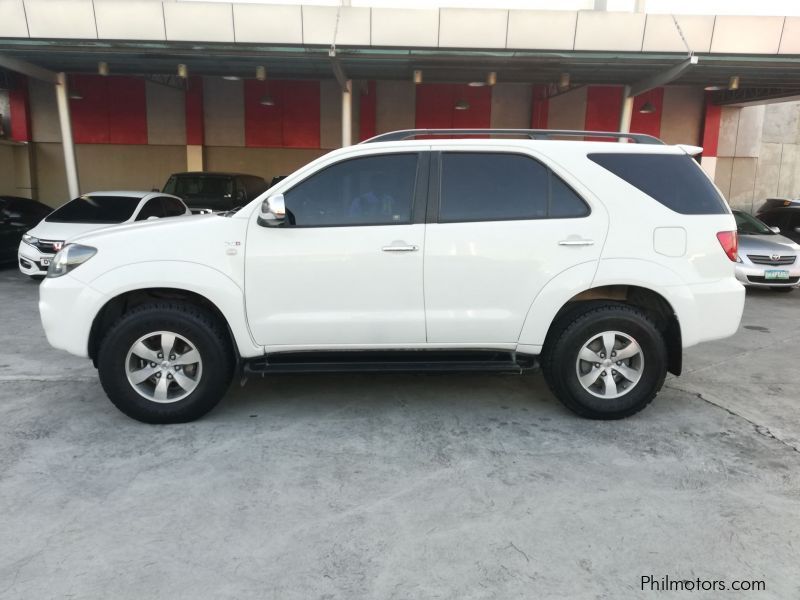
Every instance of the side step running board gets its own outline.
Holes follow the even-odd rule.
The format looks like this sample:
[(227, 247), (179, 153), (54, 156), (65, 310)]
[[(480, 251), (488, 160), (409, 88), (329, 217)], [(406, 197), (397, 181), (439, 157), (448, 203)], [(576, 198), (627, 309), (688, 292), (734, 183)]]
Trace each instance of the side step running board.
[(244, 368), (244, 375), (261, 375), (287, 373), (327, 373), (350, 372), (395, 373), (406, 372), (492, 372), (521, 373), (538, 367), (537, 357), (508, 352), (478, 351), (441, 352), (437, 351), (382, 351), (370, 352), (355, 351), (342, 353), (322, 352), (280, 353), (245, 361)]

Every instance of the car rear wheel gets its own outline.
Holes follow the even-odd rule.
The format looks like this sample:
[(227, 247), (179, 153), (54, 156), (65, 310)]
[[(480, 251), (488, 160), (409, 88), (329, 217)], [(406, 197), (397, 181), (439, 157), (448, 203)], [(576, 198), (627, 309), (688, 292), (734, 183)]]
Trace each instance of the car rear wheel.
[(662, 386), (666, 375), (667, 355), (663, 337), (649, 317), (638, 308), (622, 304), (603, 304), (569, 316), (570, 322), (549, 343), (550, 347), (545, 349), (543, 364), (547, 381), (557, 398), (566, 406), (581, 416), (594, 419), (619, 419), (635, 414), (651, 402)]
[(98, 356), (98, 367), (101, 383), (110, 400), (126, 415), (145, 423), (175, 423), (192, 421), (209, 412), (221, 399), (231, 381), (234, 363), (231, 349), (223, 329), (212, 315), (197, 307), (175, 303), (153, 303), (134, 308), (113, 325), (102, 342)]

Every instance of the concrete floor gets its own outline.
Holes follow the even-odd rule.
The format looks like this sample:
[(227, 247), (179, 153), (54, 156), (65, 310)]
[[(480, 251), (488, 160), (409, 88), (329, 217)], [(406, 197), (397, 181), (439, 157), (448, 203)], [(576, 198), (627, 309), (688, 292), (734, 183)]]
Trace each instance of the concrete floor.
[(337, 599), (642, 598), (641, 576), (716, 580), (763, 579), (766, 592), (728, 593), (723, 597), (800, 598), (800, 367), (800, 290), (787, 295), (749, 291), (743, 327), (735, 338), (690, 349), (682, 378), (671, 378), (653, 406), (620, 423), (579, 420), (555, 401), (539, 376), (288, 376), (247, 383), (201, 422), (178, 426), (150, 427), (125, 418), (106, 399), (89, 363), (48, 348), (36, 312), (37, 288), (11, 270), (0, 275), (0, 598)]

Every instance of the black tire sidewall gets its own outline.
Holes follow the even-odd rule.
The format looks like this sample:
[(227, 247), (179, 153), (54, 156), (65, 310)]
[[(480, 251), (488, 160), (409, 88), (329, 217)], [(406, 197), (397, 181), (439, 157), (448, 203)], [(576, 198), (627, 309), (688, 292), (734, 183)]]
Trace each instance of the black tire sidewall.
[[(581, 415), (597, 419), (616, 419), (625, 417), (639, 411), (651, 401), (662, 385), (666, 374), (667, 355), (663, 339), (656, 327), (641, 313), (627, 309), (606, 308), (603, 315), (589, 314), (582, 316), (566, 329), (556, 345), (553, 357), (555, 368), (557, 395), (571, 409)], [(629, 392), (616, 399), (606, 399), (595, 396), (583, 388), (578, 379), (576, 364), (578, 352), (591, 337), (607, 331), (619, 331), (632, 337), (641, 347), (644, 360), (644, 368), (641, 378)]]
[[(224, 394), (230, 382), (232, 361), (228, 350), (220, 338), (219, 332), (199, 312), (162, 307), (152, 307), (132, 311), (115, 324), (102, 342), (98, 358), (98, 370), (102, 386), (112, 403), (124, 413), (137, 420), (148, 423), (179, 423), (195, 420), (214, 408)], [(128, 353), (133, 344), (143, 336), (159, 331), (170, 331), (182, 336), (191, 342), (200, 354), (202, 361), (202, 372), (199, 384), (186, 398), (172, 403), (157, 403), (144, 398), (128, 382), (125, 366)]]

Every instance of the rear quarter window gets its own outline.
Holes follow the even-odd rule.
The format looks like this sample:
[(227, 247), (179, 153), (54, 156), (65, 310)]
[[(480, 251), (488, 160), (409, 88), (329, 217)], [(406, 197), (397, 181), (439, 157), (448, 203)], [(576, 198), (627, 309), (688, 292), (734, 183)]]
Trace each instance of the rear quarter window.
[(729, 212), (726, 202), (694, 160), (687, 155), (657, 154), (639, 154), (627, 153), (589, 153), (588, 158), (673, 211), (683, 214), (725, 214)]

